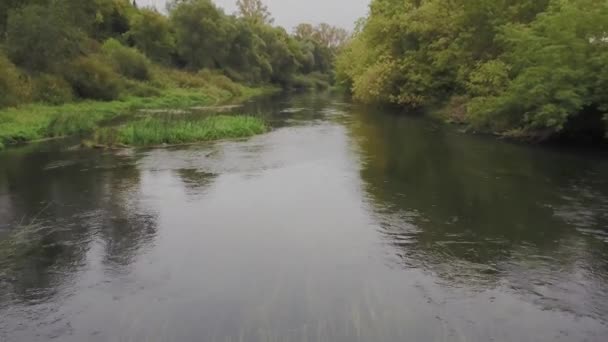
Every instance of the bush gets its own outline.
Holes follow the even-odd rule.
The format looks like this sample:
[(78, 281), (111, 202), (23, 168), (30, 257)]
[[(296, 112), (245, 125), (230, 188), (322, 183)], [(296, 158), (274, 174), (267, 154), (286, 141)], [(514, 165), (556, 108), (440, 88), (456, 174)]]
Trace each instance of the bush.
[(391, 60), (383, 60), (375, 63), (365, 70), (362, 74), (355, 78), (352, 89), (354, 98), (365, 103), (387, 102), (385, 103), (397, 102), (414, 107), (420, 105), (424, 100), (417, 94), (408, 94), (408, 98), (395, 99), (392, 94), (394, 94), (394, 75), (398, 74), (398, 69), (395, 62)]
[(57, 105), (72, 101), (74, 96), (73, 91), (69, 83), (61, 77), (47, 74), (43, 74), (34, 81), (33, 96), (34, 101), (39, 101)]
[(127, 94), (138, 97), (153, 97), (162, 95), (160, 89), (148, 83), (141, 82), (130, 80), (125, 81), (125, 89)]
[(98, 58), (92, 57), (81, 57), (70, 63), (65, 76), (67, 80), (71, 85), (73, 90), (79, 97), (84, 98), (103, 100), (112, 100), (118, 98), (120, 91), (120, 76), (114, 72), (112, 68), (102, 62)]
[(173, 85), (179, 88), (202, 88), (208, 85), (208, 81), (200, 75), (174, 69), (162, 68), (158, 68), (154, 74), (154, 78), (152, 82), (160, 87), (168, 85)]
[(205, 69), (200, 71), (197, 75), (204, 79), (208, 81), (208, 83), (215, 86), (220, 89), (228, 91), (232, 96), (238, 96), (242, 95), (243, 90), (241, 85), (234, 82), (228, 77), (224, 75), (213, 72)]
[(102, 49), (103, 54), (108, 60), (116, 72), (129, 78), (139, 80), (149, 80), (151, 76), (150, 67), (150, 61), (141, 53), (138, 50), (124, 46), (118, 41), (114, 39), (109, 39), (103, 44)]
[(290, 87), (296, 89), (321, 90), (326, 90), (330, 87), (329, 76), (318, 72), (314, 72), (306, 75), (298, 75), (294, 76), (290, 83)]
[(45, 71), (70, 59), (79, 49), (80, 36), (77, 30), (70, 26), (63, 20), (61, 10), (55, 6), (48, 6), (31, 5), (9, 12), (6, 35), (7, 52), (13, 62), (21, 67), (31, 71)]
[(469, 80), (466, 85), (469, 94), (474, 97), (479, 96), (495, 96), (501, 94), (508, 86), (510, 81), (509, 76), (510, 66), (503, 62), (498, 60), (492, 60), (487, 62), (478, 64), (473, 72), (469, 75)]
[(15, 106), (25, 101), (29, 98), (29, 88), (27, 78), (21, 74), (14, 64), (13, 64), (4, 56), (0, 54), (0, 108), (11, 106)]

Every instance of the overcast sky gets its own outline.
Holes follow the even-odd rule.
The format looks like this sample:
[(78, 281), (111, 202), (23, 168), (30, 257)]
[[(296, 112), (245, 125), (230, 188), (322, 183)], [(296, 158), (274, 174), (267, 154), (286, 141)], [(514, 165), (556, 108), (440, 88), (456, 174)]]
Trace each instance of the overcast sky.
[[(368, 5), (371, 0), (264, 0), (275, 19), (275, 23), (282, 26), (290, 30), (299, 23), (306, 22), (316, 24), (324, 22), (337, 26), (349, 29), (354, 28), (354, 23), (357, 19), (366, 15)], [(213, 0), (219, 5), (225, 9), (228, 14), (234, 13), (236, 0)], [(136, 0), (139, 5), (153, 5), (160, 10), (164, 10), (167, 0)]]

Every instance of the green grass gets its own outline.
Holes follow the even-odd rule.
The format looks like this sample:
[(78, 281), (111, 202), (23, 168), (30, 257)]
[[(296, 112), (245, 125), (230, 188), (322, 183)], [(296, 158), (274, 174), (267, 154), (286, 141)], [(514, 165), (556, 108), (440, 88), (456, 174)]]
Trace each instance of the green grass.
[(49, 138), (67, 136), (88, 133), (96, 129), (103, 122), (117, 117), (134, 113), (136, 109), (174, 109), (213, 105), (230, 100), (237, 100), (254, 96), (270, 91), (270, 88), (251, 88), (242, 86), (241, 92), (237, 94), (221, 88), (210, 85), (202, 88), (171, 88), (162, 90), (159, 96), (153, 97), (143, 97), (127, 96), (119, 100), (107, 102), (97, 101), (82, 101), (56, 106), (45, 104), (31, 104), (0, 110), (0, 148), (21, 142), (25, 142)]
[(122, 144), (126, 145), (145, 146), (165, 144), (180, 144), (194, 142), (247, 137), (266, 132), (267, 127), (263, 120), (255, 117), (240, 115), (236, 116), (218, 115), (199, 120), (179, 120), (154, 117), (149, 117), (142, 120), (129, 122), (119, 127), (108, 127), (97, 130), (94, 136), (94, 143), (109, 146)]

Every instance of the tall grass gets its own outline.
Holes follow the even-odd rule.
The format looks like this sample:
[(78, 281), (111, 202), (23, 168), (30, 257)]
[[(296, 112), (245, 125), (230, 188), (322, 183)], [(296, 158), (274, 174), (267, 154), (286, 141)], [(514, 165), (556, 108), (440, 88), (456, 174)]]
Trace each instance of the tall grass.
[[(174, 109), (213, 105), (223, 101), (238, 99), (228, 91), (209, 85), (204, 88), (185, 89), (181, 88), (169, 88), (161, 90), (161, 95), (154, 97), (141, 97), (129, 96), (113, 101), (106, 102), (89, 100), (56, 106), (45, 104), (32, 104), (0, 110), (0, 145), (10, 145), (16, 143), (55, 137), (74, 135), (91, 132), (103, 122), (117, 117), (134, 113), (136, 109), (154, 109), (165, 108)], [(263, 88), (251, 88), (243, 87), (244, 91), (239, 98), (249, 97), (261, 94), (268, 90)]]
[(120, 144), (142, 146), (165, 144), (178, 144), (201, 141), (207, 141), (223, 139), (248, 137), (266, 132), (267, 128), (263, 120), (255, 117), (240, 115), (236, 116), (218, 115), (199, 120), (186, 120), (166, 119), (155, 117), (150, 117), (140, 120), (130, 122), (118, 127), (99, 129), (95, 134), (94, 139), (96, 143), (106, 145), (115, 145)]

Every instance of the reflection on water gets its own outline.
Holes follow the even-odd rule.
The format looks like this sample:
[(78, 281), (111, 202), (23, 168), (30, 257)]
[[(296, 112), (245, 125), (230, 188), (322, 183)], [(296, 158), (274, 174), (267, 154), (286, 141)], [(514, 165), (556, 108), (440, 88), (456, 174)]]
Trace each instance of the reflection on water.
[(564, 152), (496, 142), (458, 134), (449, 128), (437, 126), (431, 122), (387, 115), (380, 119), (362, 111), (351, 126), (353, 139), (357, 141), (365, 160), (362, 175), (387, 242), (394, 246), (400, 262), (407, 268), (420, 268), (433, 272), (446, 285), (460, 287), (499, 288), (519, 294), (549, 310), (566, 310), (582, 316), (592, 316), (604, 321), (608, 312), (606, 281), (608, 218), (608, 182), (604, 176), (608, 171), (608, 164), (605, 160)]
[(72, 150), (63, 143), (33, 145), (0, 153), (0, 341), (203, 341), (604, 341), (608, 333), (608, 192), (608, 160), (602, 155), (515, 145), (480, 137), (465, 136), (432, 121), (357, 107), (329, 95), (292, 95), (255, 100), (238, 110), (266, 118), (275, 130), (251, 139), (160, 149), (109, 152)]

